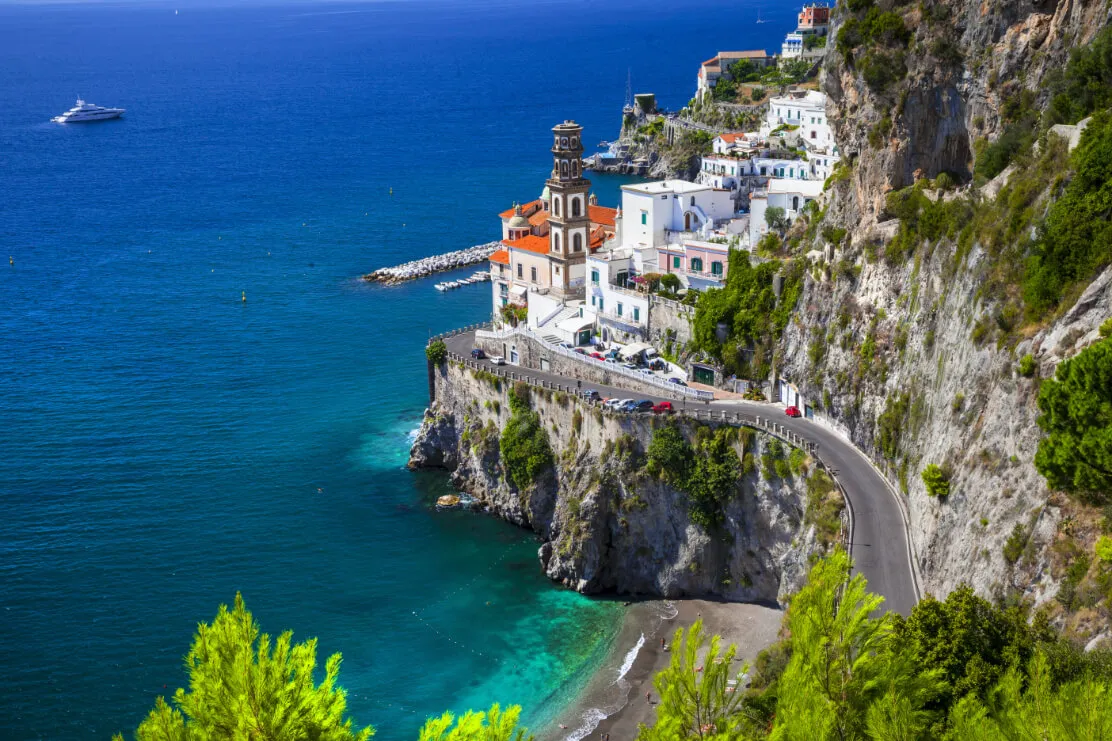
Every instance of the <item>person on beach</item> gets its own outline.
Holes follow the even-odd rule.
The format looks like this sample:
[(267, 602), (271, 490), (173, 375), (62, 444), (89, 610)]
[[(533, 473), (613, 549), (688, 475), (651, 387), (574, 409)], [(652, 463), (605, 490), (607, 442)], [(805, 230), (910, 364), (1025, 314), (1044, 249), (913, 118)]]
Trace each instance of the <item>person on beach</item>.
[(651, 697), (650, 692), (646, 692), (646, 702), (651, 704)]

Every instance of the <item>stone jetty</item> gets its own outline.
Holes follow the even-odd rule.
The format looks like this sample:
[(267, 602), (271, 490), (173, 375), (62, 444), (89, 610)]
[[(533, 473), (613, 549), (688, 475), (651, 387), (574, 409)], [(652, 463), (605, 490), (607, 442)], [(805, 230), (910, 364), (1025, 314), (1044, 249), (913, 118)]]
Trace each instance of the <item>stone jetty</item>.
[(500, 242), (494, 241), (465, 249), (411, 261), (394, 267), (381, 268), (363, 276), (366, 281), (392, 285), (475, 264), (488, 259), (500, 246)]

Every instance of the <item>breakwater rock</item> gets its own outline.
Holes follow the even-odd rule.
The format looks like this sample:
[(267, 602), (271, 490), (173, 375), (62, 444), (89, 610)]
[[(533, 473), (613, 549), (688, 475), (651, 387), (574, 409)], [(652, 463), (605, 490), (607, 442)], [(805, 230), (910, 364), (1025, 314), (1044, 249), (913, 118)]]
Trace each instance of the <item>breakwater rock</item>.
[(391, 285), (428, 276), (437, 273), (468, 266), (487, 260), (500, 246), (500, 241), (494, 241), (460, 250), (423, 258), (392, 267), (381, 268), (362, 276), (365, 281)]
[[(500, 437), (510, 418), (510, 384), (452, 362), (434, 370), (435, 400), (428, 410), (411, 453), (410, 468), (441, 468), (450, 471), (453, 484), (489, 513), (534, 531), (542, 541), (538, 556), (545, 575), (583, 593), (615, 593), (670, 597), (706, 597), (769, 603), (778, 602), (798, 588), (807, 574), (808, 558), (837, 541), (840, 522), (837, 511), (840, 494), (823, 489), (800, 456), (794, 469), (788, 470), (789, 450), (763, 433), (743, 428), (735, 430), (730, 443), (743, 469), (721, 506), (721, 520), (705, 527), (693, 520), (692, 496), (649, 471), (645, 461), (655, 430), (665, 422), (652, 416), (609, 413), (566, 394), (535, 388), (528, 394), (555, 459), (524, 488), (513, 484), (500, 448)], [(689, 442), (713, 432), (709, 425), (679, 418), (676, 422)]]

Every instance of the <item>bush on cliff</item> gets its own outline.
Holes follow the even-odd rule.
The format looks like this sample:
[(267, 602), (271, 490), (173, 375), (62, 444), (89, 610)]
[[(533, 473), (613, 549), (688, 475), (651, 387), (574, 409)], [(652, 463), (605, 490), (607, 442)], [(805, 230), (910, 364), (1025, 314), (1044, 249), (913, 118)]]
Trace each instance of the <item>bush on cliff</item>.
[(649, 473), (687, 495), (691, 521), (704, 527), (710, 527), (722, 522), (725, 506), (738, 490), (739, 478), (742, 473), (742, 463), (733, 447), (736, 433), (732, 428), (720, 428), (712, 432), (709, 428), (699, 428), (695, 446), (688, 442), (676, 423), (670, 423), (654, 429), (647, 453), (646, 467)]
[(921, 476), (929, 496), (939, 498), (944, 498), (948, 496), (950, 492), (950, 476), (946, 469), (933, 463), (926, 466), (922, 472)]
[(440, 366), (447, 360), (447, 349), (445, 343), (441, 340), (437, 340), (427, 345), (426, 350), (426, 358), (435, 366)]
[(1037, 403), (1041, 414), (1036, 421), (1047, 436), (1040, 441), (1035, 458), (1035, 466), (1051, 487), (1071, 493), (1090, 503), (1107, 502), (1112, 494), (1112, 339), (1104, 339), (1090, 346), (1071, 359), (1062, 362), (1056, 370), (1055, 378), (1042, 381)]
[(538, 414), (530, 405), (528, 387), (519, 384), (509, 393), (510, 418), (502, 432), (499, 446), (504, 469), (507, 476), (518, 489), (527, 489), (544, 470), (554, 465), (554, 458), (546, 432)]

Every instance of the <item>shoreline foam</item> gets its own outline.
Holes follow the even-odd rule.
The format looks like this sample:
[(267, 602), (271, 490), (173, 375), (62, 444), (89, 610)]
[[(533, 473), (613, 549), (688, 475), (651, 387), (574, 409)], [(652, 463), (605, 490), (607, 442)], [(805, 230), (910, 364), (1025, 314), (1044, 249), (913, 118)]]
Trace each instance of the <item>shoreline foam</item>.
[[(632, 604), (627, 612), (618, 635), (608, 655), (575, 701), (556, 717), (558, 726), (541, 731), (537, 737), (549, 741), (582, 741), (602, 738), (608, 732), (615, 741), (635, 738), (639, 723), (651, 724), (655, 717), (656, 693), (652, 686), (652, 679), (670, 660), (669, 652), (660, 648), (659, 642), (662, 637), (670, 644), (675, 629), (688, 627), (702, 617), (707, 634), (720, 634), (726, 643), (737, 643), (739, 660), (752, 662), (758, 653), (776, 640), (783, 613), (778, 609), (752, 604), (690, 600), (668, 601), (656, 600)], [(642, 691), (651, 692), (653, 703), (638, 701)]]

